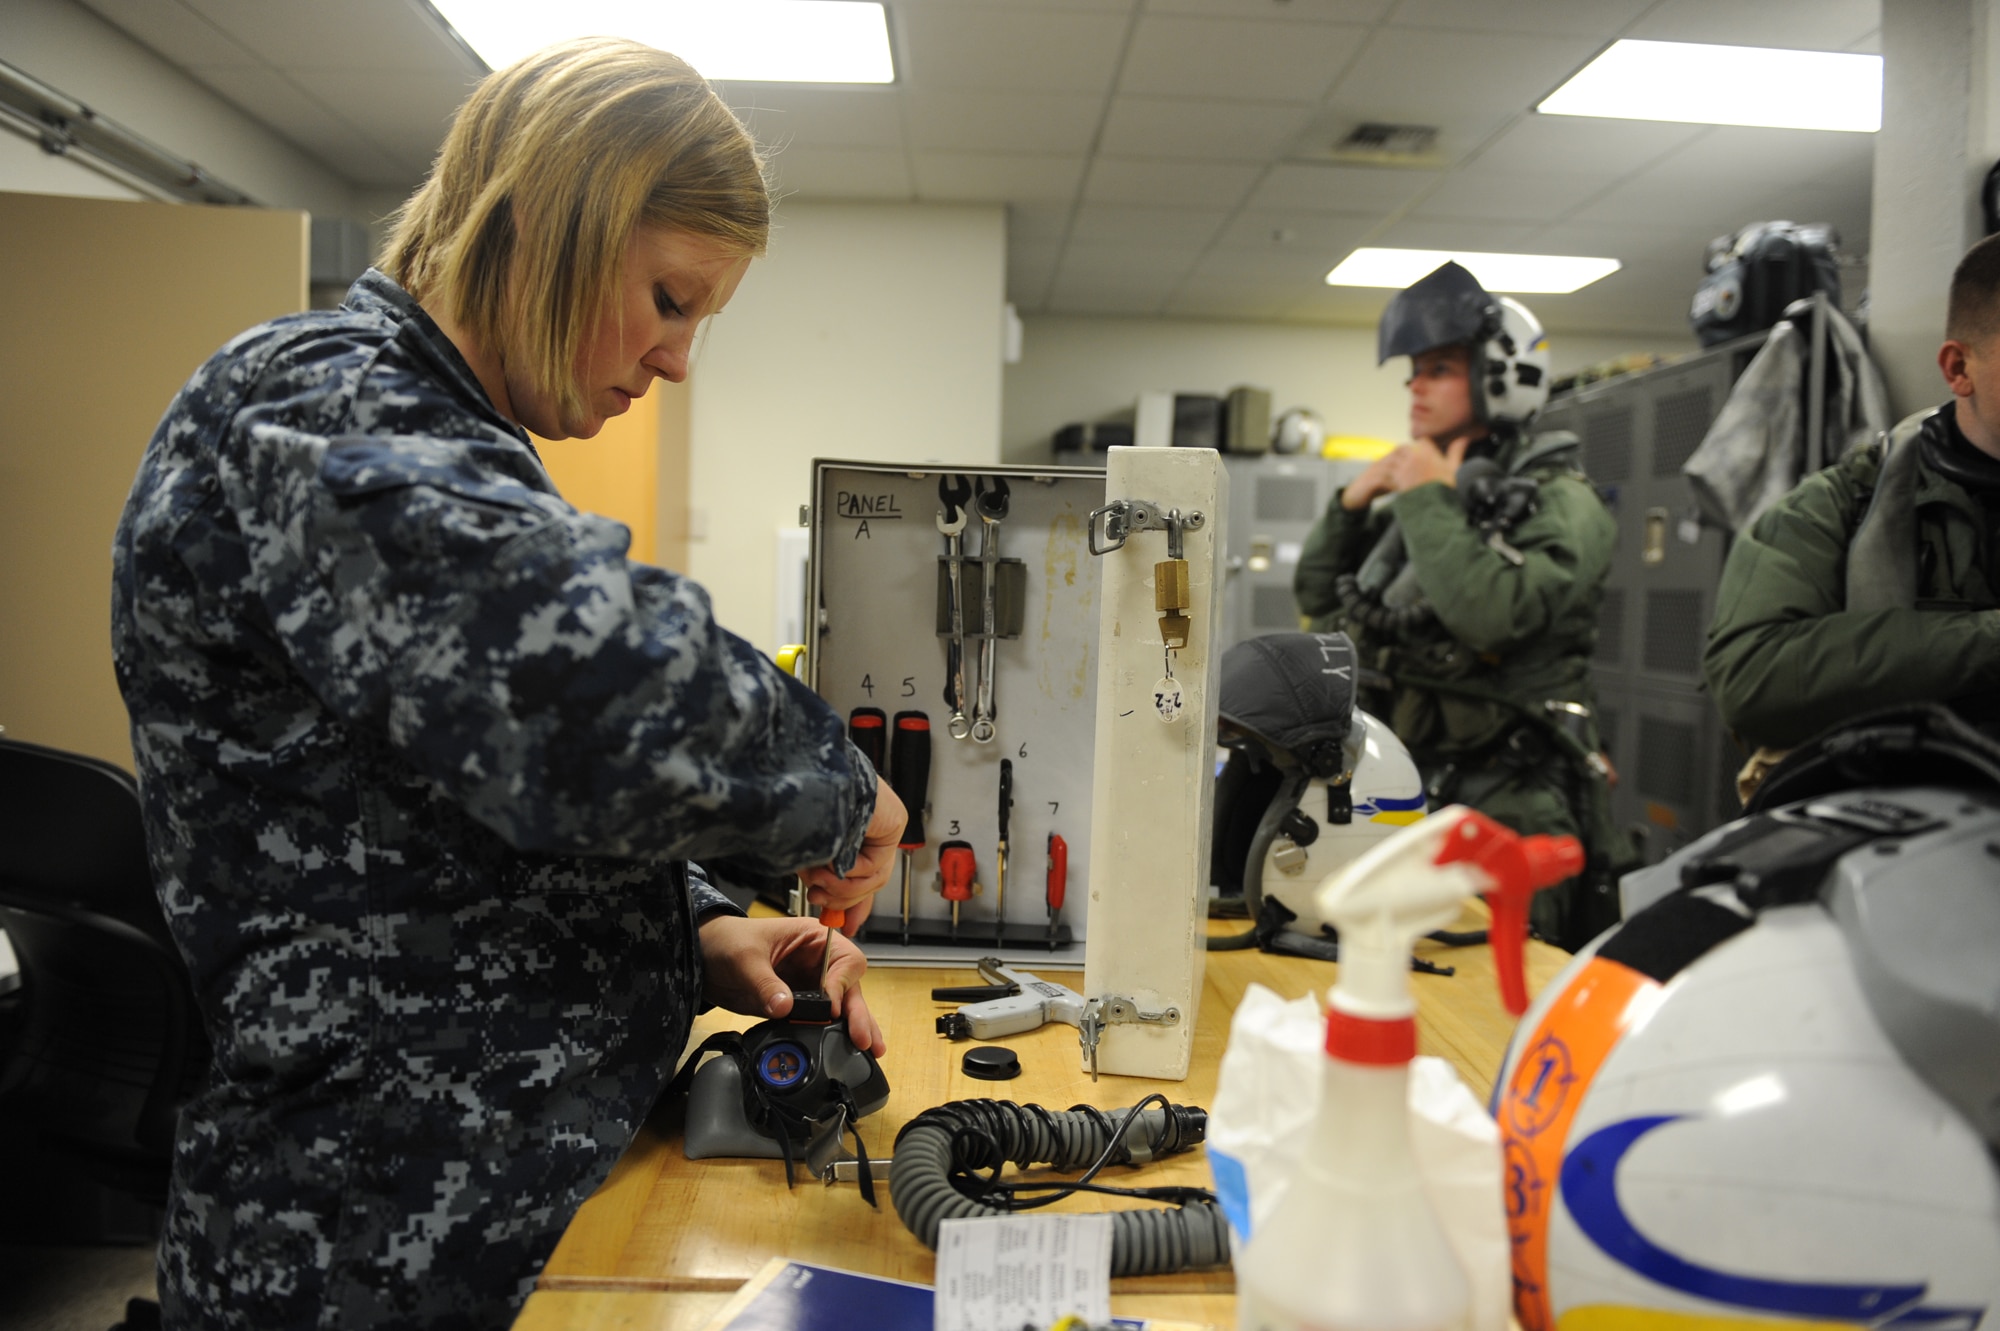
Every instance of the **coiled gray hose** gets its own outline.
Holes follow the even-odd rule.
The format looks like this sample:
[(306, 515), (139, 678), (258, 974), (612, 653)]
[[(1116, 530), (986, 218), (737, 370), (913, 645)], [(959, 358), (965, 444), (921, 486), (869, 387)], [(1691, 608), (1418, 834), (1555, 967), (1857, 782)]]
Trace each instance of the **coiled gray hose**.
[[(904, 1224), (928, 1247), (936, 1249), (941, 1220), (1007, 1214), (1003, 1209), (973, 1200), (952, 1185), (955, 1142), (968, 1147), (981, 1136), (996, 1146), (1002, 1159), (968, 1158), (961, 1162), (974, 1169), (997, 1169), (1004, 1161), (1023, 1168), (1044, 1163), (1059, 1172), (1081, 1172), (1097, 1160), (1117, 1125), (1126, 1123), (1127, 1110), (1100, 1111), (1083, 1107), (1061, 1112), (996, 1100), (951, 1101), (917, 1116), (898, 1136), (890, 1168), (891, 1197)], [(1228, 1228), (1220, 1208), (1209, 1202), (1195, 1201), (1181, 1206), (1114, 1212), (1112, 1276), (1159, 1274), (1224, 1265), (1230, 1260)], [(1143, 1110), (1127, 1124), (1108, 1163), (1137, 1164), (1192, 1148), (1205, 1136), (1206, 1112), (1194, 1107), (1171, 1106)]]

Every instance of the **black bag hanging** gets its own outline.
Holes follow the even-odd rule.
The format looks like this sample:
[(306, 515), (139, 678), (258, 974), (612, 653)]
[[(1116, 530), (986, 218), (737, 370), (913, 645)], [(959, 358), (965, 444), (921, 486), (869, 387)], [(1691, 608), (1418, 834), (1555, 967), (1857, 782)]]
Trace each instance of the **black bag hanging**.
[(1755, 223), (1709, 242), (1705, 259), (1706, 274), (1695, 293), (1689, 314), (1692, 329), (1704, 347), (1770, 328), (1792, 302), (1824, 290), (1837, 306), (1840, 296), (1837, 231), (1829, 225), (1774, 221)]

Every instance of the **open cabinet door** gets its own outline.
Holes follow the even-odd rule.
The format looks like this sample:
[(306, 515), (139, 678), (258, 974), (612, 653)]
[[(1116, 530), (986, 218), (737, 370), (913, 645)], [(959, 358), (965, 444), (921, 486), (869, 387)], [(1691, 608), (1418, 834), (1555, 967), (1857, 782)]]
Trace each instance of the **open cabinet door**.
[(309, 231), (305, 213), (0, 193), (0, 518), (0, 723), (11, 738), (73, 750), (131, 767), (127, 717), (113, 675), (109, 639), (111, 542), (144, 446), (173, 395), (190, 374), (228, 338), (260, 321), (307, 307)]

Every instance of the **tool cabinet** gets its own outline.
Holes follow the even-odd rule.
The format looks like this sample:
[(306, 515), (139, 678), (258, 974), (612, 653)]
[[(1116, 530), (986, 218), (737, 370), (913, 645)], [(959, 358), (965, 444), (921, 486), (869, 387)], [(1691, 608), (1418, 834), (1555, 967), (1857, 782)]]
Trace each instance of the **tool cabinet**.
[[(905, 465), (816, 460), (809, 513), (807, 681), (847, 719), (859, 708), (878, 708), (892, 728), (899, 713), (918, 710), (929, 718), (931, 749), (924, 847), (909, 856), (910, 942), (903, 943), (902, 865), (880, 894), (860, 940), (876, 964), (967, 964), (981, 955), (998, 955), (1029, 966), (1082, 967), (1091, 849), (1091, 800), (1102, 563), (1088, 552), (1088, 517), (1105, 499), (1105, 472), (1086, 468), (912, 469)], [(950, 736), (947, 538), (939, 530), (940, 484), (1007, 486), (1007, 514), (997, 525), (999, 559), (1014, 561), (995, 583), (997, 628), (992, 656), (992, 737), (987, 742)], [(988, 529), (968, 500), (961, 568), (967, 724), (974, 720), (984, 642), (984, 580), (980, 564)], [(971, 846), (979, 891), (961, 905), (956, 933), (939, 886), (939, 850), (948, 841)], [(1052, 929), (1046, 896), (1052, 832), (1068, 847), (1065, 901)], [(1002, 761), (1009, 765), (1012, 789), (1005, 902), (998, 882), (999, 796)]]

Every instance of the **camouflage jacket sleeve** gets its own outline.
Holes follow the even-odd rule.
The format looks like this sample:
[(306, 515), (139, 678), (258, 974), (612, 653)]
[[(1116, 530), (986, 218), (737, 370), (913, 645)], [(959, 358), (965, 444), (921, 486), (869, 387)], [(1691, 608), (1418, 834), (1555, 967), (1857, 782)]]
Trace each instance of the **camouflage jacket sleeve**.
[(1342, 506), (1338, 491), (1305, 540), (1294, 576), (1294, 593), (1300, 612), (1316, 622), (1334, 614), (1342, 606), (1334, 584), (1341, 575), (1355, 572), (1388, 523), (1378, 510), (1369, 508), (1351, 512)]
[(1873, 454), (1854, 454), (1837, 466), (1809, 477), (1738, 536), (1725, 563), (1703, 663), (1706, 678), (1724, 722), (1751, 744), (1788, 749), (1848, 716), (1907, 702), (1946, 699), (2000, 683), (2000, 613), (1990, 609), (1915, 608), (1862, 611), (1845, 610), (1847, 548), (1874, 477)]
[(379, 733), (406, 760), (519, 850), (669, 859), (732, 855), (780, 872), (817, 863), (852, 864), (874, 804), (875, 775), (824, 702), (714, 621), (706, 591), (688, 579), (626, 559), (629, 535), (620, 524), (579, 512), (520, 478), (508, 441), (379, 433), (331, 438), (293, 429), (285, 413), (251, 406), (238, 414), (218, 459), (222, 490), (248, 545), (248, 578), (280, 649), (326, 705), (348, 725)]
[(1479, 531), (1468, 523), (1457, 490), (1438, 482), (1399, 493), (1391, 503), (1422, 589), (1444, 627), (1453, 637), (1480, 652), (1505, 652), (1546, 635), (1596, 593), (1608, 571), (1617, 536), (1614, 520), (1585, 482), (1561, 474), (1541, 483), (1538, 509), (1509, 535), (1508, 541), (1525, 559), (1519, 566), (1488, 545)]

